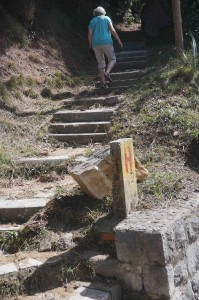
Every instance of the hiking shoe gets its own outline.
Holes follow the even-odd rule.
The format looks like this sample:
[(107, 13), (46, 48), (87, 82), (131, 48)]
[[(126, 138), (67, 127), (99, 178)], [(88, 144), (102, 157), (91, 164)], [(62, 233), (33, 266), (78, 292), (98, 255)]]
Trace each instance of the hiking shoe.
[(104, 75), (110, 82), (114, 82), (113, 81), (109, 73), (107, 72), (106, 71)]
[(103, 83), (102, 85), (101, 83), (101, 88), (105, 89), (103, 88), (109, 88), (109, 85), (107, 83)]

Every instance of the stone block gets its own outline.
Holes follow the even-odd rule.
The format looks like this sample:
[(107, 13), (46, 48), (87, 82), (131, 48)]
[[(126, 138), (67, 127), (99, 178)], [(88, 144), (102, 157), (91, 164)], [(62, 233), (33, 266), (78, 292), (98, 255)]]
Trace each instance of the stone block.
[(184, 295), (183, 296), (183, 300), (196, 300), (197, 298), (196, 299), (193, 291), (192, 286), (190, 282), (188, 282), (185, 287)]
[(144, 280), (144, 288), (147, 294), (153, 297), (158, 296), (166, 297), (170, 297), (170, 294), (174, 291), (173, 278), (173, 269), (170, 267), (162, 267), (146, 265), (144, 268), (143, 272)]
[(184, 225), (184, 220), (180, 219), (182, 220), (177, 220), (175, 223), (175, 228), (174, 226), (175, 234), (175, 243), (176, 249), (184, 249), (188, 244), (188, 237), (187, 237)]
[[(132, 265), (119, 262), (117, 259), (112, 259), (108, 256), (104, 255), (91, 255), (88, 261), (94, 267), (96, 274), (108, 278), (114, 278), (120, 281), (124, 284), (127, 289), (137, 291), (141, 291), (143, 288), (143, 282), (141, 274), (141, 268), (137, 267), (133, 267)], [(88, 259), (88, 257), (83, 256), (83, 257)]]
[(174, 269), (174, 282), (176, 287), (186, 283), (189, 276), (188, 273), (186, 261), (180, 261), (176, 266)]
[(134, 211), (137, 205), (138, 201), (137, 187), (135, 167), (134, 151), (133, 147), (133, 143), (132, 139), (129, 138), (125, 139), (121, 139), (114, 141), (110, 143), (111, 150), (112, 166), (112, 180), (113, 206), (114, 214), (118, 217), (122, 217), (122, 218), (127, 216)]
[(102, 199), (111, 193), (112, 187), (112, 179), (111, 166), (110, 151), (109, 147), (106, 147), (96, 152), (86, 161), (72, 169), (69, 170), (69, 174), (73, 177), (80, 186), (83, 191), (94, 198), (98, 199)]
[(191, 282), (193, 291), (196, 296), (196, 299), (199, 299), (199, 272), (197, 272), (192, 278)]
[(143, 246), (146, 254), (147, 260), (152, 263), (156, 263), (162, 266), (166, 265), (165, 264), (165, 255), (163, 247), (163, 243), (162, 234), (160, 233), (147, 233), (146, 231), (146, 233), (142, 235)]
[(189, 241), (189, 243), (192, 243), (196, 241), (198, 237), (199, 233), (199, 218), (196, 216), (189, 218), (186, 222), (185, 226), (187, 234)]
[(116, 244), (117, 256), (118, 258), (121, 262), (130, 263), (134, 265), (141, 265), (144, 257), (144, 249), (142, 241), (142, 233), (138, 231), (134, 230), (130, 230), (126, 229), (121, 231), (117, 229), (119, 227), (116, 227)]
[(186, 253), (186, 258), (188, 267), (188, 271), (190, 275), (190, 276), (194, 276), (195, 274), (199, 269), (199, 245), (195, 243), (194, 243), (187, 248)]

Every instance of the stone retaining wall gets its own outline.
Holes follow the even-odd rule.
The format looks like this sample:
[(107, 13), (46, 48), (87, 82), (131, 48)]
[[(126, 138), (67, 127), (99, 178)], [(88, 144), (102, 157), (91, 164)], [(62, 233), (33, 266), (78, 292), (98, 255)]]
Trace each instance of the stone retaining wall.
[(199, 195), (195, 194), (191, 201), (182, 201), (178, 203), (173, 207), (161, 209), (161, 208), (151, 211), (146, 210), (142, 212), (138, 211), (135, 212), (122, 222), (115, 227), (117, 256), (119, 261), (123, 264), (128, 264), (131, 269), (128, 280), (128, 287), (133, 295), (138, 299), (153, 300), (151, 299), (166, 300), (195, 300), (199, 299)]

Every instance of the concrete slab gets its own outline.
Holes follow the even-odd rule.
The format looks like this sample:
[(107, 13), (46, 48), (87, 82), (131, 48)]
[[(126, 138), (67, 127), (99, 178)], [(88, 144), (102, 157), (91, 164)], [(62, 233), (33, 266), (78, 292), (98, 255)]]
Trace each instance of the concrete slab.
[(69, 158), (69, 156), (50, 156), (46, 157), (38, 157), (22, 158), (14, 160), (13, 161), (13, 162), (18, 163), (36, 164), (37, 163), (54, 163), (58, 162), (67, 161)]
[(10, 200), (4, 199), (0, 199), (0, 216), (1, 220), (6, 221), (12, 222), (25, 221), (27, 220), (35, 213), (40, 209), (46, 206), (47, 203), (51, 200), (54, 193), (47, 193), (46, 197), (41, 197), (29, 199), (16, 199)]
[(116, 109), (93, 109), (91, 110), (86, 110), (82, 111), (78, 110), (74, 111), (68, 110), (57, 111), (59, 112), (54, 113), (53, 117), (53, 121), (66, 122), (88, 122), (105, 121), (109, 121), (111, 117), (113, 117), (115, 110)]
[(81, 122), (63, 123), (51, 123), (49, 127), (49, 131), (52, 133), (63, 133), (68, 134), (73, 133), (92, 133), (97, 132), (97, 133), (101, 132), (101, 133), (106, 131), (107, 128), (110, 123), (109, 121), (105, 121), (99, 122), (100, 121), (96, 122)]
[(106, 133), (84, 133), (80, 134), (50, 134), (49, 137), (54, 138), (62, 142), (70, 143), (75, 144), (80, 144), (87, 145), (91, 143), (102, 142), (106, 139), (107, 135)]
[(18, 272), (18, 267), (15, 265), (17, 264), (11, 263), (3, 265), (0, 266), (0, 276), (5, 275), (12, 273)]
[(42, 262), (38, 260), (31, 258), (27, 258), (29, 259), (26, 259), (20, 262), (19, 263), (18, 265), (20, 270), (33, 267), (37, 267), (43, 264), (42, 263)]
[(73, 296), (68, 299), (69, 300), (91, 300), (89, 299), (98, 300), (111, 300), (112, 298), (110, 293), (109, 292), (105, 292), (100, 290), (88, 288), (83, 287), (79, 287), (76, 291), (76, 295)]
[(19, 230), (21, 226), (17, 224), (15, 225), (5, 224), (1, 224), (0, 227), (0, 234), (2, 232), (17, 231)]

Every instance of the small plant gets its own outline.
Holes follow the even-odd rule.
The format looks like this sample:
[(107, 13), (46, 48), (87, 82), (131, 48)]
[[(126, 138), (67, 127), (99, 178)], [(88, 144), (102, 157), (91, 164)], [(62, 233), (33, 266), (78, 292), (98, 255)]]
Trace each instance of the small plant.
[(0, 83), (0, 95), (5, 102), (9, 102), (9, 96), (6, 86), (4, 84)]
[(40, 58), (36, 55), (34, 54), (30, 54), (29, 56), (29, 60), (33, 62), (39, 64), (37, 63), (41, 63), (41, 62)]
[(0, 236), (0, 248), (7, 252), (12, 253), (16, 252), (18, 248), (18, 232), (5, 232), (7, 233), (2, 233)]
[(12, 61), (8, 63), (8, 68), (12, 70), (16, 70), (16, 62)]
[(16, 90), (17, 88), (17, 77), (16, 76), (12, 76), (6, 84), (8, 89), (12, 90)]
[(38, 97), (38, 95), (33, 91), (34, 90), (30, 88), (28, 89), (23, 92), (25, 96), (29, 97), (33, 99), (39, 98)]
[(16, 91), (15, 94), (16, 99), (17, 99), (21, 101), (22, 99), (22, 94), (18, 91)]
[(159, 199), (161, 199), (165, 196), (168, 200), (173, 198), (177, 192), (183, 189), (184, 187), (181, 176), (177, 174), (171, 172), (163, 173), (165, 172), (161, 173), (157, 173), (150, 176), (146, 183), (145, 189), (145, 193), (147, 193), (151, 194), (155, 196)]
[(19, 76), (17, 81), (20, 86), (23, 86), (25, 83), (25, 79), (23, 75), (22, 74), (20, 75)]
[(37, 83), (35, 79), (29, 76), (25, 79), (25, 81), (26, 85), (32, 87), (34, 87)]

